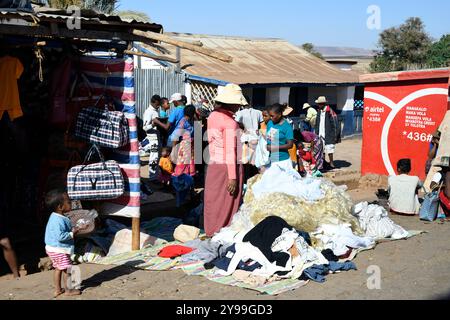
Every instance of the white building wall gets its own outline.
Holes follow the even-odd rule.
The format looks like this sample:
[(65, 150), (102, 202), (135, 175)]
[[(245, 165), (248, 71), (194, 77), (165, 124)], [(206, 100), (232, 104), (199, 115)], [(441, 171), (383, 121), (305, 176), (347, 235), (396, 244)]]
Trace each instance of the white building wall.
[(269, 105), (277, 103), (281, 103), (281, 104), (290, 102), (289, 101), (290, 89), (289, 87), (279, 87), (275, 88), (267, 88), (266, 93), (266, 104)]
[(337, 102), (338, 110), (349, 111), (355, 110), (354, 109), (354, 104), (355, 88), (356, 87), (353, 86), (349, 87), (339, 87), (337, 90)]

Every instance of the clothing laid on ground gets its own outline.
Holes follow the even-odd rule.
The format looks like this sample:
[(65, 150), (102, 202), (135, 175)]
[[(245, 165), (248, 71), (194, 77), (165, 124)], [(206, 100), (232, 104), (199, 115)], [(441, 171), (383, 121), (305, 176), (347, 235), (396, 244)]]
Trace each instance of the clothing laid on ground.
[(272, 245), (277, 238), (282, 234), (284, 228), (289, 230), (293, 229), (288, 223), (281, 218), (272, 216), (265, 219), (252, 229), (251, 231), (247, 233), (243, 240), (245, 242), (249, 242), (260, 250), (264, 255), (270, 262), (275, 262), (279, 266), (285, 266), (289, 259), (290, 255), (286, 253), (282, 252), (272, 252)]
[(342, 271), (357, 270), (356, 265), (352, 262), (348, 261), (343, 263), (334, 262), (330, 262), (329, 265), (315, 265), (309, 268), (305, 269), (303, 274), (300, 280), (305, 280), (310, 279), (316, 282), (322, 283), (326, 281), (325, 276), (331, 272)]
[[(228, 270), (232, 261), (232, 260), (236, 253), (236, 244), (234, 244), (227, 248), (226, 251), (217, 258), (210, 262), (214, 265), (214, 266), (220, 269), (228, 272)], [(248, 271), (253, 271), (262, 267), (262, 265), (257, 262), (253, 262), (248, 264), (243, 261), (241, 259), (235, 269), (243, 270)]]
[(171, 246), (164, 247), (158, 254), (159, 257), (168, 258), (173, 258), (181, 256), (185, 254), (187, 254), (193, 251), (193, 249), (189, 247), (178, 245), (169, 245)]
[(265, 171), (261, 179), (252, 186), (252, 191), (256, 199), (259, 199), (266, 195), (274, 193), (282, 193), (301, 198), (309, 202), (317, 201), (324, 198), (325, 194), (321, 188), (322, 181), (319, 179), (308, 178), (302, 179), (299, 173), (292, 168), (292, 163), (289, 169), (278, 166), (279, 163), (274, 163)]
[(397, 225), (389, 218), (388, 213), (383, 207), (376, 205), (370, 205), (366, 202), (363, 202), (356, 205), (354, 211), (358, 218), (361, 227), (365, 232), (365, 236), (370, 237), (377, 239), (393, 238), (394, 239), (403, 239), (408, 237), (408, 232), (401, 227)]
[(395, 212), (405, 214), (414, 215), (418, 213), (420, 209), (420, 204), (418, 198), (417, 189), (423, 186), (418, 176), (413, 176), (402, 174), (398, 176), (390, 176), (388, 180), (390, 193), (389, 202), (390, 208)]
[(260, 124), (264, 121), (263, 116), (261, 111), (256, 109), (251, 108), (247, 108), (237, 112), (235, 116), (235, 120), (239, 123), (242, 123), (244, 127), (246, 132), (251, 133), (255, 133), (258, 131)]
[[(209, 145), (209, 151), (210, 159), (206, 175), (205, 186), (204, 225), (207, 236), (212, 236), (230, 223), (233, 216), (238, 210), (242, 200), (243, 176), (243, 166), (237, 162), (239, 149), (237, 133), (239, 128), (237, 122), (234, 120), (232, 112), (223, 109), (219, 109), (211, 113), (208, 119), (208, 124), (207, 128)], [(235, 179), (237, 182), (237, 189), (235, 195), (230, 195), (227, 189), (228, 182)]]
[(323, 249), (331, 249), (336, 256), (341, 256), (347, 253), (349, 248), (357, 249), (360, 248), (369, 248), (375, 245), (373, 238), (367, 237), (360, 237), (354, 234), (353, 234), (352, 230), (349, 225), (338, 225), (322, 224), (318, 229), (318, 230), (312, 234), (323, 243), (324, 247)]
[(24, 70), (23, 66), (19, 59), (14, 57), (9, 56), (5, 56), (0, 58), (0, 119), (6, 111), (8, 113), (11, 120), (12, 121), (22, 116), (23, 114), (20, 102), (19, 90), (17, 81), (21, 76)]
[(220, 257), (225, 255), (227, 250), (231, 245), (225, 246), (218, 242), (213, 241), (210, 239), (203, 241), (197, 239), (192, 241), (187, 242), (183, 245), (190, 247), (194, 249), (191, 253), (181, 256), (181, 262), (183, 263), (200, 261), (204, 263), (208, 263)]
[[(279, 146), (287, 144), (288, 140), (293, 140), (294, 136), (292, 127), (286, 119), (282, 119), (281, 123), (275, 124), (270, 120), (267, 126), (267, 141), (268, 145)], [(290, 155), (288, 150), (281, 150), (279, 151), (271, 152), (270, 158), (272, 162), (277, 162), (284, 161), (290, 159)]]

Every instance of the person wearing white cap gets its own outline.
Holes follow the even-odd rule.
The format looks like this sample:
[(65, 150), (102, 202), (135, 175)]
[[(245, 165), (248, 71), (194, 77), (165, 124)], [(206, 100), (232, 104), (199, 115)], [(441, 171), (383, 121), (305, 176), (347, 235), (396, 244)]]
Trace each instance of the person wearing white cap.
[(324, 150), (326, 154), (328, 154), (330, 162), (329, 161), (329, 165), (333, 170), (335, 168), (334, 164), (334, 160), (335, 146), (339, 139), (338, 126), (337, 116), (328, 104), (328, 102), (325, 96), (320, 96), (315, 102), (318, 106), (320, 112), (318, 115), (315, 128), (316, 134), (318, 134), (324, 143)]
[(171, 146), (174, 140), (173, 133), (175, 129), (179, 123), (184, 117), (184, 110), (185, 106), (183, 101), (183, 97), (181, 93), (176, 93), (171, 96), (169, 103), (173, 103), (176, 108), (170, 113), (169, 118), (167, 123), (163, 123), (157, 119), (153, 120), (154, 124), (155, 124), (168, 131), (169, 137), (167, 143), (168, 146)]
[(229, 225), (234, 215), (238, 210), (242, 200), (243, 182), (243, 167), (241, 163), (238, 163), (238, 151), (240, 148), (240, 139), (238, 139), (239, 125), (234, 119), (235, 113), (243, 106), (248, 104), (239, 86), (234, 84), (229, 84), (215, 98), (216, 106), (215, 111), (210, 114), (207, 125), (207, 131), (209, 146), (209, 155), (210, 159), (206, 175), (205, 185), (204, 208), (204, 225), (207, 236), (211, 236), (220, 231), (220, 229)]

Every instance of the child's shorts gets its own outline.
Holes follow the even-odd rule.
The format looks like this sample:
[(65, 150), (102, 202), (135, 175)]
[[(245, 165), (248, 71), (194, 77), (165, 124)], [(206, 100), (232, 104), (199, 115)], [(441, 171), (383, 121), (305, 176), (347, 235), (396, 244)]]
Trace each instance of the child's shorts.
[(71, 263), (70, 255), (62, 253), (56, 253), (48, 252), (47, 250), (47, 254), (50, 258), (53, 264), (53, 267), (58, 270), (62, 271), (66, 270), (72, 266), (72, 261)]

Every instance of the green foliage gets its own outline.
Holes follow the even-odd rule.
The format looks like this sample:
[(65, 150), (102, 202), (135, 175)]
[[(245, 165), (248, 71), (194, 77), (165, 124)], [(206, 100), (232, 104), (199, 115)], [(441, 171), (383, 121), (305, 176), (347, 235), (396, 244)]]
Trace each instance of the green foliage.
[(450, 34), (445, 34), (447, 35), (442, 36), (440, 40), (434, 43), (430, 48), (427, 55), (427, 63), (431, 68), (450, 67)]
[(409, 18), (406, 22), (399, 27), (395, 27), (384, 30), (380, 35), (378, 46), (381, 48), (381, 52), (376, 56), (374, 61), (371, 65), (372, 72), (377, 72), (400, 71), (405, 70), (412, 65), (422, 65), (426, 64), (429, 50), (432, 44), (432, 40), (425, 30), (425, 26), (420, 18)]

